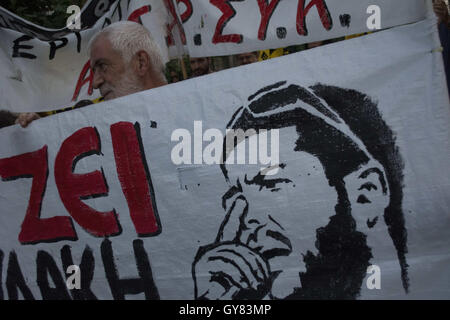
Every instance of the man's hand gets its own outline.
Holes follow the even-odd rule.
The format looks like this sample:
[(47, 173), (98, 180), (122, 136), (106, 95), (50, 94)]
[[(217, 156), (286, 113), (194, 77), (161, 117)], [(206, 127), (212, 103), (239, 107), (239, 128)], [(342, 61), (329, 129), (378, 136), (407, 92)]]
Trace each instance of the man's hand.
[(40, 118), (40, 116), (36, 113), (32, 112), (30, 113), (20, 113), (18, 117), (15, 121), (16, 124), (20, 124), (23, 128), (27, 127), (31, 122), (35, 120)]
[(450, 23), (449, 14), (447, 6), (443, 0), (433, 0), (433, 9), (435, 13), (438, 18), (438, 22), (440, 23), (444, 23), (448, 25)]

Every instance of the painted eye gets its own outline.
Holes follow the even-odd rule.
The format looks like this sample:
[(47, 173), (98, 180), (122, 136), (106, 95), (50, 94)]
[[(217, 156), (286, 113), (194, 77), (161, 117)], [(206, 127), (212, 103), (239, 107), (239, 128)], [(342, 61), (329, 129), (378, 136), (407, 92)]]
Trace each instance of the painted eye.
[(361, 185), (361, 187), (357, 190), (367, 189), (365, 190), (371, 191), (372, 189), (376, 190), (378, 189), (377, 186), (370, 182), (368, 182)]
[(262, 186), (274, 192), (279, 190), (280, 189), (279, 185), (282, 184), (291, 183), (293, 182), (289, 179), (285, 179), (279, 178), (281, 179), (274, 179), (264, 180), (264, 185)]
[(259, 191), (260, 191), (264, 188), (268, 189), (272, 191), (275, 190), (274, 192), (278, 191), (280, 188), (276, 186), (279, 184), (291, 183), (293, 182), (289, 179), (282, 178), (272, 179), (266, 179), (266, 176), (259, 173), (256, 176), (250, 180), (248, 179), (247, 175), (244, 176), (244, 180), (245, 184), (250, 185), (255, 185), (259, 186)]

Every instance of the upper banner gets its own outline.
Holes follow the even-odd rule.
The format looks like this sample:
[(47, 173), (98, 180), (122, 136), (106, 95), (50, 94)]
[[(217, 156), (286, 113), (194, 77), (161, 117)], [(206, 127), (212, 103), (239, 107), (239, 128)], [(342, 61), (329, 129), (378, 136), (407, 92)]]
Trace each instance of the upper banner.
[(325, 299), (449, 299), (450, 255), (450, 172), (447, 167), (450, 156), (450, 110), (442, 60), (436, 36), (435, 21), (422, 21), (274, 59), (214, 73), (37, 120), (24, 129), (17, 125), (0, 129), (0, 299)]
[(265, 49), (284, 47), (382, 29), (403, 24), (415, 22), (425, 17), (425, 0), (294, 0), (290, 1), (272, 0), (195, 0), (175, 0), (178, 4), (178, 12), (184, 28), (189, 54), (193, 57), (226, 55)]
[[(3, 72), (0, 76), (0, 108), (16, 112), (47, 111), (73, 106), (78, 101), (86, 99), (92, 100), (99, 97), (99, 93), (94, 93), (92, 85), (93, 77), (89, 63), (88, 43), (92, 36), (111, 23), (122, 20), (134, 21), (143, 24), (150, 32), (158, 44), (166, 61), (169, 56), (169, 47), (173, 47), (175, 53), (176, 44), (181, 44), (176, 22), (176, 13), (170, 10), (169, 2), (162, 0), (118, 0), (114, 1), (100, 0), (90, 0), (80, 13), (79, 24), (80, 29), (73, 29), (65, 28), (58, 30), (46, 29), (28, 22), (0, 7), (0, 68)], [(71, 21), (77, 21), (75, 16)]]

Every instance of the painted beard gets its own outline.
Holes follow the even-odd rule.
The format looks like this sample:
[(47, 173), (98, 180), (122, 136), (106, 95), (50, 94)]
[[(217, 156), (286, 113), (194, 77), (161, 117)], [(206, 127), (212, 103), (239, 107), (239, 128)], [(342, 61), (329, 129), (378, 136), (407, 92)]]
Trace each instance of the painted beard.
[(330, 218), (330, 222), (327, 226), (317, 229), (317, 236), (316, 245), (319, 252), (315, 255), (309, 251), (303, 256), (306, 268), (306, 272), (300, 272), (299, 274), (302, 287), (294, 289), (294, 292), (285, 299), (355, 299), (359, 296), (362, 283), (366, 275), (367, 267), (370, 265), (369, 261), (372, 257), (371, 249), (367, 246), (366, 235), (356, 230), (354, 219), (348, 214), (337, 214)]

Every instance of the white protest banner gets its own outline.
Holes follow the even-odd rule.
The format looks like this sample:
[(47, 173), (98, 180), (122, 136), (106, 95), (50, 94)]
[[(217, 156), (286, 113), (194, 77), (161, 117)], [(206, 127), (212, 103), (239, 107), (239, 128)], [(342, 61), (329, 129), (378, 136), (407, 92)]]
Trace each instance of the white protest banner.
[(257, 50), (272, 49), (329, 39), (376, 30), (418, 21), (425, 17), (425, 0), (290, 0), (286, 1), (276, 0), (208, 0), (177, 0), (179, 16), (184, 28), (189, 54), (194, 57), (228, 55)]
[[(70, 19), (68, 13), (68, 21), (80, 22), (81, 30), (66, 28), (59, 30), (46, 29), (30, 23), (0, 7), (0, 67), (2, 71), (0, 78), (0, 108), (16, 112), (47, 111), (73, 106), (79, 101), (86, 99), (92, 100), (99, 97), (98, 93), (93, 91), (92, 84), (93, 76), (90, 71), (88, 50), (87, 46), (92, 36), (111, 23), (122, 20), (136, 21), (142, 24), (149, 30), (159, 46), (166, 62), (169, 54), (167, 43), (175, 47), (176, 39), (167, 30), (172, 19), (164, 0), (136, 0), (126, 1), (90, 0), (84, 7), (77, 21), (76, 16)], [(176, 26), (172, 26), (171, 31), (176, 30)]]
[(37, 120), (26, 129), (16, 126), (0, 129), (0, 271), (0, 295), (6, 299), (143, 299), (224, 299), (265, 298), (382, 299), (450, 298), (448, 283), (450, 268), (450, 174), (447, 169), (450, 150), (450, 110), (441, 57), (437, 49), (435, 21), (423, 21), (275, 59), (234, 68)]

